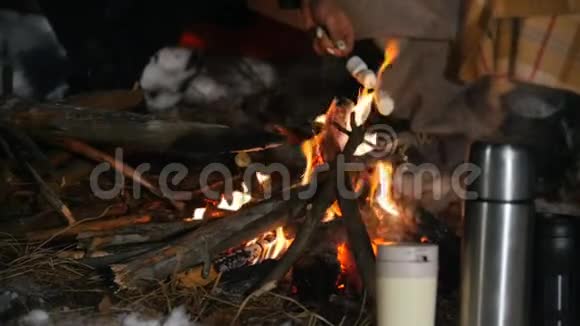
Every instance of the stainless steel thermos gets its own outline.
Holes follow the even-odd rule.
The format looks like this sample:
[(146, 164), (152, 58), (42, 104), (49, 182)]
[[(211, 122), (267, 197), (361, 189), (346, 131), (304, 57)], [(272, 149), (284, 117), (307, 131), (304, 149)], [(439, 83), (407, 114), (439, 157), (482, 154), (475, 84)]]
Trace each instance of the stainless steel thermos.
[(460, 326), (529, 326), (531, 300), (532, 246), (534, 227), (534, 170), (531, 155), (525, 147), (511, 144), (475, 142), (470, 148), (469, 162), (479, 167), (481, 175), (466, 189), (478, 195), (473, 199), (466, 199), (464, 203), (464, 231), (462, 243), (461, 291)]

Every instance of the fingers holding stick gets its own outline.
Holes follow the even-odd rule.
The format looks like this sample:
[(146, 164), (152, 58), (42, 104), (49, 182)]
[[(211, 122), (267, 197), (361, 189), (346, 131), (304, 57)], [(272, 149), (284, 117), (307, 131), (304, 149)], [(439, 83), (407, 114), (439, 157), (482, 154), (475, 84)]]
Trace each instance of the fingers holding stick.
[(337, 37), (332, 37), (332, 34), (325, 28), (321, 26), (317, 26), (315, 29), (314, 46), (315, 51), (320, 54), (329, 54), (335, 56), (346, 56), (352, 49), (352, 45), (353, 41), (348, 41), (343, 38)]

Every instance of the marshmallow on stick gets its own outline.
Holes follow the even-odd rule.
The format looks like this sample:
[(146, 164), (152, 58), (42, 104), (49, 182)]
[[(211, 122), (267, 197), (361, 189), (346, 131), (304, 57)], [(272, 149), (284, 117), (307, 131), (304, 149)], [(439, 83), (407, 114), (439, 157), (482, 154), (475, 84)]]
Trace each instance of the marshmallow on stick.
[(375, 89), (377, 85), (377, 78), (375, 72), (369, 69), (366, 63), (358, 56), (353, 56), (346, 62), (346, 68), (357, 81), (364, 87), (368, 89)]
[[(358, 56), (353, 56), (347, 61), (346, 66), (347, 69), (356, 80), (366, 89), (376, 89), (379, 87), (378, 83), (378, 79), (375, 72), (368, 68), (368, 65)], [(384, 116), (390, 115), (394, 109), (394, 101), (386, 91), (382, 90), (379, 90), (374, 93), (374, 101), (380, 114)]]

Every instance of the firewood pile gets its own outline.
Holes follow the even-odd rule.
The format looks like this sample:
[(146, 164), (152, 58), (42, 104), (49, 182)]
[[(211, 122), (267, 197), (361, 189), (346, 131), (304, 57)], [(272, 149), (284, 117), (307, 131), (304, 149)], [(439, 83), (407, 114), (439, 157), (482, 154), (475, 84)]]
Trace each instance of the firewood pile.
[[(15, 292), (29, 287), (48, 289), (54, 293), (36, 298), (54, 297), (68, 305), (80, 304), (74, 298), (79, 297), (99, 313), (111, 314), (129, 310), (162, 313), (183, 304), (197, 319), (209, 324), (264, 324), (291, 321), (330, 325), (347, 324), (366, 325), (372, 322), (374, 295), (374, 246), (389, 239), (371, 239), (380, 227), (367, 201), (340, 196), (337, 180), (344, 180), (346, 189), (374, 193), (372, 182), (361, 177), (370, 174), (345, 171), (339, 164), (358, 161), (368, 165), (376, 160), (353, 155), (365, 141), (368, 124), (352, 125), (348, 131), (343, 121), (325, 129), (348, 137), (343, 148), (324, 144), (324, 131), (302, 145), (306, 157), (302, 156), (298, 145), (254, 141), (246, 135), (229, 142), (233, 134), (222, 126), (166, 119), (128, 112), (135, 104), (135, 92), (118, 92), (74, 100), (76, 104), (35, 103), (13, 98), (3, 99), (2, 147), (7, 154), (4, 183), (7, 189), (2, 199), (7, 203), (3, 227), (0, 279), (27, 286), (14, 286)], [(122, 144), (128, 149), (147, 147), (149, 153), (182, 150), (187, 142), (198, 144), (200, 140), (235, 151), (228, 155), (212, 153), (236, 172), (229, 176), (215, 175), (203, 186), (199, 180), (201, 157), (189, 156), (189, 164), (195, 165), (193, 176), (186, 176), (173, 190), (181, 190), (176, 197), (168, 194), (154, 168), (144, 173), (135, 164), (144, 156), (138, 152), (119, 158), (110, 144)], [(437, 219), (426, 213), (404, 211), (401, 204), (396, 242), (403, 240), (447, 242), (451, 251), (458, 249), (455, 236)], [(292, 158), (290, 183), (267, 171), (251, 170), (247, 163), (255, 159), (264, 166), (277, 160), (283, 162)], [(113, 190), (119, 176), (123, 177), (119, 192), (105, 200), (94, 192), (95, 183)], [(124, 107), (113, 111), (86, 105), (95, 99), (117, 98), (115, 103)], [(327, 118), (352, 104), (335, 102)], [(106, 163), (110, 172), (102, 178), (95, 178), (94, 172)], [(207, 191), (219, 193), (221, 198), (207, 199)], [(226, 193), (227, 183), (241, 190)], [(326, 153), (320, 157), (311, 156), (322, 150)], [(316, 164), (323, 156), (326, 164)], [(401, 155), (392, 153), (391, 160)], [(271, 140), (281, 141), (269, 134)]]

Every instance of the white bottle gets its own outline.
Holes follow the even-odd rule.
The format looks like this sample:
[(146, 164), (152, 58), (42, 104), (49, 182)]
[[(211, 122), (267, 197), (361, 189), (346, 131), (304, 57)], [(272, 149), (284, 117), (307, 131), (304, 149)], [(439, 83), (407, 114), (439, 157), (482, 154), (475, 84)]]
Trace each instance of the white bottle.
[(434, 326), (435, 322), (438, 264), (438, 249), (437, 245), (413, 244), (397, 244), (379, 246), (377, 258), (377, 306), (378, 326)]

